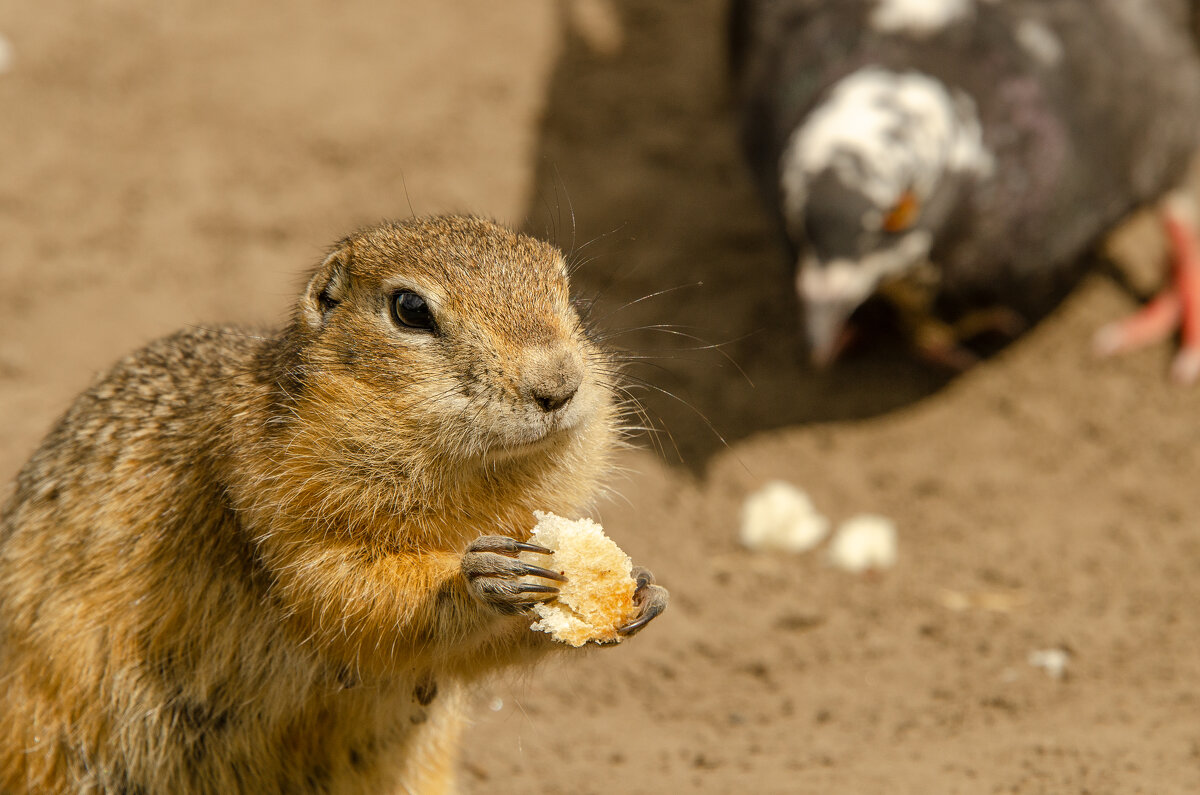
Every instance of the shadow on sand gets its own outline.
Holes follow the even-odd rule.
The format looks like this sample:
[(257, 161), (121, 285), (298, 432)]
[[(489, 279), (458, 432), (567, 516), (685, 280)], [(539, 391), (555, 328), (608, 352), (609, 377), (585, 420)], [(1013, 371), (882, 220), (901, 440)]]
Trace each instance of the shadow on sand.
[(666, 458), (698, 468), (722, 446), (762, 430), (793, 424), (866, 417), (907, 405), (944, 385), (947, 376), (918, 366), (897, 346), (876, 344), (824, 373), (806, 366), (788, 268), (741, 160), (726, 79), (723, 43), (723, 1), (699, 0), (650, 3), (639, 0), (615, 0), (624, 43), (609, 56), (586, 44), (564, 9), (565, 47), (553, 75), (537, 153), (536, 198), (527, 215), (530, 232), (547, 237), (573, 254), (576, 291), (584, 298), (597, 298), (591, 318), (613, 347), (644, 357), (627, 368), (638, 397), (661, 429), (658, 445)]

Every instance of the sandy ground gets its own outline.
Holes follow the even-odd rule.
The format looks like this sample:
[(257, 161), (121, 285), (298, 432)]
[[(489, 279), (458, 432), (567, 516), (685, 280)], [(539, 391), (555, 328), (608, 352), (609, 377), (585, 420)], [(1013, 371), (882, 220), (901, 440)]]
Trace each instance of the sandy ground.
[[(1200, 559), (1200, 392), (1168, 385), (1166, 348), (1102, 364), (1088, 356), (1089, 333), (1133, 303), (1108, 277), (1090, 276), (1059, 310), (999, 355), (950, 383), (880, 346), (821, 376), (801, 368), (785, 275), (736, 153), (722, 78), (718, 3), (575, 2), (571, 12), (546, 0), (374, 3), (303, 0), (283, 6), (190, 0), (20, 3), (0, 0), (0, 30), (14, 54), (0, 87), (0, 478), (8, 481), (73, 395), (121, 353), (184, 324), (229, 320), (269, 324), (281, 317), (303, 271), (346, 229), (385, 216), (467, 209), (533, 228), (576, 253), (581, 291), (599, 296), (595, 315), (613, 343), (656, 358), (630, 372), (681, 400), (645, 388), (648, 411), (668, 433), (621, 461), (628, 471), (599, 513), (613, 537), (673, 591), (672, 609), (643, 635), (618, 648), (570, 655), (482, 693), (463, 759), (466, 792), (1164, 793), (1200, 791), (1200, 584), (1193, 582)], [(895, 518), (901, 554), (894, 570), (866, 578), (831, 569), (822, 549), (799, 557), (750, 553), (737, 546), (738, 509), (747, 494), (776, 477), (801, 485), (835, 521), (868, 510)], [(1055, 647), (1071, 655), (1063, 680), (1030, 665), (1029, 653)], [(1158, 246), (1152, 228), (1131, 231), (1123, 249), (1144, 266)], [(722, 347), (715, 349), (648, 326), (664, 324)]]

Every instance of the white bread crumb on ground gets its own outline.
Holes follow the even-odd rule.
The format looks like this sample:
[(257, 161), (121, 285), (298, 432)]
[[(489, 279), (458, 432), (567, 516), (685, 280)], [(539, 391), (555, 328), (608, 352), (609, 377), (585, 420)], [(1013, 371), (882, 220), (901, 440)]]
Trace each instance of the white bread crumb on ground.
[(1032, 666), (1043, 669), (1051, 678), (1061, 679), (1065, 677), (1070, 659), (1069, 651), (1059, 648), (1048, 649), (1031, 651), (1028, 655), (1028, 663)]
[(13, 48), (9, 41), (2, 35), (0, 35), (0, 74), (9, 71), (13, 64), (14, 57), (13, 52)]
[(609, 57), (617, 55), (624, 47), (625, 33), (620, 15), (611, 0), (571, 0), (567, 5), (567, 19), (574, 33), (596, 54)]
[(555, 550), (551, 556), (523, 552), (523, 560), (564, 574), (569, 579), (564, 583), (558, 583), (559, 593), (555, 599), (535, 605), (533, 609), (539, 620), (531, 625), (531, 629), (548, 633), (556, 640), (577, 647), (590, 641), (616, 642), (621, 639), (616, 630), (637, 617), (633, 599), (636, 583), (632, 576), (632, 560), (603, 531), (599, 525), (587, 519), (571, 520), (549, 513), (535, 511), (537, 523), (530, 538), (530, 542)]
[(811, 500), (802, 490), (783, 481), (772, 481), (746, 499), (741, 512), (741, 542), (747, 548), (758, 551), (777, 550), (797, 553), (807, 551), (821, 542), (829, 531), (830, 521), (816, 510)]
[(830, 545), (829, 558), (836, 567), (853, 572), (859, 572), (889, 568), (894, 565), (897, 557), (897, 536), (895, 524), (886, 517), (868, 514), (863, 514), (847, 520), (841, 524)]

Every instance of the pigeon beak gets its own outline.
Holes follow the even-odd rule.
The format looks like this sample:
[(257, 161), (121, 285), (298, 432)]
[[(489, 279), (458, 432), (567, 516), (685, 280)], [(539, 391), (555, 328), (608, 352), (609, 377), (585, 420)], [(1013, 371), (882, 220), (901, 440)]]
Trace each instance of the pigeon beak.
[(811, 363), (818, 368), (823, 369), (831, 365), (838, 357), (845, 347), (848, 335), (846, 323), (858, 304), (832, 301), (805, 302), (804, 309), (804, 321)]
[(824, 368), (837, 359), (847, 341), (846, 324), (852, 314), (874, 291), (877, 281), (861, 264), (848, 260), (834, 260), (826, 264), (809, 255), (799, 264), (796, 277), (796, 288), (804, 310), (804, 323), (812, 361), (815, 366)]

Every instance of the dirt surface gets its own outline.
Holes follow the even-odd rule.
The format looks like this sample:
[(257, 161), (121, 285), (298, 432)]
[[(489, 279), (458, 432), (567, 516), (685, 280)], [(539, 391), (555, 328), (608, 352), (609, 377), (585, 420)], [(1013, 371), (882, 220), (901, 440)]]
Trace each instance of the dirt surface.
[[(572, 654), (482, 692), (463, 756), (466, 792), (1164, 793), (1200, 791), (1200, 580), (1200, 392), (1168, 385), (1166, 348), (1100, 364), (1087, 355), (1091, 331), (1133, 305), (1108, 277), (1091, 276), (1060, 309), (999, 355), (950, 383), (881, 345), (823, 376), (801, 367), (785, 272), (736, 153), (722, 73), (718, 3), (486, 2), (337, 3), (303, 0), (282, 7), (228, 2), (23, 3), (0, 1), (0, 34), (11, 43), (12, 61), (0, 82), (0, 476), (7, 482), (78, 389), (123, 352), (184, 324), (233, 320), (268, 325), (282, 316), (303, 271), (346, 229), (387, 216), (465, 209), (528, 225), (574, 252), (582, 293), (599, 296), (593, 316), (613, 343), (646, 357), (630, 369), (655, 423), (670, 432), (622, 460), (627, 472), (598, 513), (612, 536), (673, 591), (672, 608), (644, 634), (619, 648)], [(735, 540), (744, 497), (775, 477), (800, 485), (834, 521), (865, 511), (886, 514), (899, 525), (900, 557), (895, 569), (866, 577), (833, 570), (821, 549), (799, 556), (745, 552)], [(1129, 232), (1121, 250), (1150, 270), (1158, 243), (1152, 226)], [(1031, 651), (1067, 651), (1067, 676), (1058, 680), (1028, 662)]]

